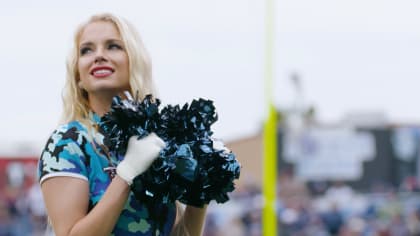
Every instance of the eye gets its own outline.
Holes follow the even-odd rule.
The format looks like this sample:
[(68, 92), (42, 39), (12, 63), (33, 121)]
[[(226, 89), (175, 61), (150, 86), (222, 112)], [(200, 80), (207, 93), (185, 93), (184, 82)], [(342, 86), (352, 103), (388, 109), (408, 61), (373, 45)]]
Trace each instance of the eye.
[(123, 47), (116, 43), (111, 43), (108, 45), (108, 49), (115, 49), (122, 50), (123, 48)]
[(80, 50), (80, 55), (84, 55), (92, 51), (93, 50), (89, 47), (82, 47)]

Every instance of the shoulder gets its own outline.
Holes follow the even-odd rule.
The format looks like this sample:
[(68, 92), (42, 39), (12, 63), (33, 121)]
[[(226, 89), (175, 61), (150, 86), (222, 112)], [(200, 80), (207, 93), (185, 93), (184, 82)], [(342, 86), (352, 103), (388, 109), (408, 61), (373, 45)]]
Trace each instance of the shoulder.
[(82, 147), (88, 143), (88, 136), (86, 127), (78, 121), (74, 121), (65, 124), (59, 125), (51, 134), (40, 157), (38, 165), (39, 171), (39, 175), (41, 180), (54, 176), (81, 176), (85, 180), (86, 172), (86, 160), (84, 150)]
[(48, 139), (46, 143), (45, 147), (41, 156), (43, 156), (48, 153), (53, 156), (57, 156), (61, 153), (66, 150), (70, 153), (74, 153), (81, 154), (82, 151), (80, 147), (84, 146), (88, 141), (88, 134), (87, 129), (81, 122), (77, 121), (72, 121), (65, 124), (59, 125), (52, 133)]
[(59, 125), (51, 134), (47, 143), (55, 143), (57, 144), (61, 142), (68, 143), (69, 141), (73, 141), (79, 143), (81, 143), (86, 137), (88, 133), (86, 126), (81, 123), (82, 122), (76, 121), (72, 121), (67, 123)]
[(87, 133), (87, 127), (79, 121), (72, 121), (64, 124), (60, 124), (53, 132), (53, 134), (65, 134), (71, 136), (78, 133)]

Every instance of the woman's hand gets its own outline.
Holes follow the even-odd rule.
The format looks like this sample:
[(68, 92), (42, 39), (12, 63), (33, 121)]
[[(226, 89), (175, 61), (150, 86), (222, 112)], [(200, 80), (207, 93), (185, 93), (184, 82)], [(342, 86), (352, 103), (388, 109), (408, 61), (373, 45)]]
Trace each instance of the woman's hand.
[(152, 133), (142, 139), (138, 139), (138, 136), (134, 136), (129, 139), (129, 141), (126, 154), (123, 161), (117, 166), (117, 175), (126, 181), (130, 186), (134, 178), (139, 175), (146, 171), (156, 158), (159, 156), (159, 152), (164, 148), (165, 142), (161, 139), (154, 133)]

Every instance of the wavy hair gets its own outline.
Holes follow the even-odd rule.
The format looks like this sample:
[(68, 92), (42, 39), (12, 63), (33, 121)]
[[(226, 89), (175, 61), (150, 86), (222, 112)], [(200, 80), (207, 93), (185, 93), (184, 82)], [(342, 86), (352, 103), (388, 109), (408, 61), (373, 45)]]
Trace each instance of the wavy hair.
[(114, 23), (121, 37), (128, 56), (129, 64), (129, 82), (131, 94), (139, 94), (139, 99), (143, 99), (145, 95), (150, 94), (155, 95), (156, 91), (152, 80), (151, 67), (151, 62), (149, 56), (137, 31), (129, 22), (122, 18), (108, 13), (91, 16), (89, 20), (79, 26), (74, 34), (73, 47), (68, 56), (66, 64), (66, 80), (62, 95), (63, 103), (63, 110), (61, 120), (64, 123), (74, 120), (78, 120), (86, 124), (88, 119), (90, 110), (87, 92), (78, 86), (78, 82), (80, 79), (78, 68), (79, 51), (78, 47), (80, 42), (80, 38), (84, 29), (89, 23), (101, 21)]

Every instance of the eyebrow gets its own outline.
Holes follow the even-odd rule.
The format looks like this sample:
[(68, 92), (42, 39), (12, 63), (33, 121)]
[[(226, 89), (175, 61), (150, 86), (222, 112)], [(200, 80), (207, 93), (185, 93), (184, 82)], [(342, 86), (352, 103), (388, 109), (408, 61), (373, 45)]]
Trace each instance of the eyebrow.
[[(107, 39), (105, 42), (105, 44), (114, 43), (119, 43), (123, 44), (123, 41), (120, 39), (116, 39), (110, 38), (112, 39)], [(92, 46), (94, 43), (90, 41), (86, 41), (88, 42), (84, 42), (80, 44), (79, 48), (82, 48), (88, 46)]]

